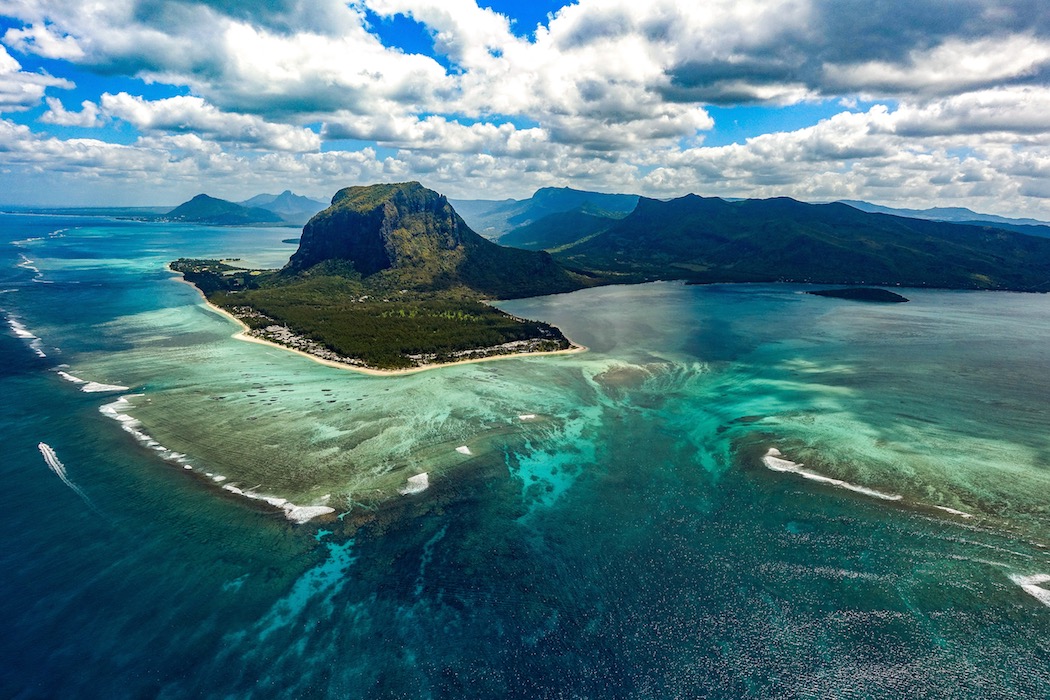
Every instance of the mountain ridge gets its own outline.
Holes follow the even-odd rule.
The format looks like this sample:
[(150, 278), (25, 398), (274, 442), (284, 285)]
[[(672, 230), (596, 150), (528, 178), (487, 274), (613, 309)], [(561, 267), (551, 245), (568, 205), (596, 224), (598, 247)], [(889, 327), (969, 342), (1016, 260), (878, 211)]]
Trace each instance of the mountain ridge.
[(633, 213), (603, 233), (565, 248), (556, 256), (565, 264), (645, 279), (685, 279), (697, 281), (810, 282), (837, 284), (868, 284), (967, 289), (1007, 289), (1019, 291), (1046, 291), (1050, 286), (1050, 241), (989, 226), (982, 227), (864, 212), (843, 203), (809, 204), (785, 197), (732, 202), (690, 194), (667, 202), (642, 197)]
[(611, 216), (624, 216), (632, 211), (638, 200), (638, 195), (594, 192), (564, 187), (545, 187), (537, 190), (530, 198), (522, 200), (450, 200), (450, 202), (473, 229), (486, 238), (498, 241), (500, 237), (516, 228), (532, 223), (549, 215), (585, 208), (592, 214), (602, 213)]
[(898, 216), (956, 223), (974, 224), (979, 222), (986, 224), (1003, 224), (1017, 226), (1050, 226), (1050, 222), (1028, 218), (1014, 218), (977, 212), (965, 207), (934, 207), (922, 209), (897, 208), (874, 204), (861, 200), (838, 200), (839, 202), (869, 213), (880, 213)]
[(243, 321), (250, 336), (355, 368), (395, 370), (514, 354), (579, 350), (558, 329), (546, 323), (513, 317), (482, 301), (486, 298), (525, 296), (577, 289), (595, 280), (564, 269), (547, 253), (501, 247), (479, 236), (458, 216), (445, 197), (415, 182), (346, 187), (335, 194), (329, 207), (313, 216), (304, 228), (299, 247), (282, 270), (259, 271), (236, 268), (217, 260), (181, 259), (170, 265), (204, 293), (209, 301)]

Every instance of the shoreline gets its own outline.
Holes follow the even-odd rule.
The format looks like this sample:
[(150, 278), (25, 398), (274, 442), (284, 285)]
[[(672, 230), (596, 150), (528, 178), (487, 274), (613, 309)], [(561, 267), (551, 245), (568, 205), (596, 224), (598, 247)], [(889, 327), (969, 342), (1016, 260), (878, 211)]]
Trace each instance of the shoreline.
[(307, 352), (249, 335), (251, 329), (243, 321), (224, 309), (210, 302), (200, 288), (185, 279), (182, 274), (166, 266), (167, 270), (173, 274), (175, 281), (188, 285), (197, 292), (208, 309), (232, 321), (242, 328), (231, 336), (236, 340), (268, 346), (299, 355), (330, 367), (355, 371), (370, 376), (402, 376), (441, 368), (499, 360), (558, 355), (577, 354), (588, 351), (587, 347), (576, 343), (566, 336), (571, 347), (560, 350), (502, 354), (485, 357), (460, 360), (446, 363), (431, 363), (408, 368), (387, 370), (329, 360)]

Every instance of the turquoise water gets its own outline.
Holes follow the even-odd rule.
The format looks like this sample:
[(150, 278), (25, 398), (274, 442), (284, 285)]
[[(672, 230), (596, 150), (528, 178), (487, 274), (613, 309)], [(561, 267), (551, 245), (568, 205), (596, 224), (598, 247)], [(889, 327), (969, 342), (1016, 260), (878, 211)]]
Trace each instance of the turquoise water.
[[(908, 290), (909, 305), (877, 306), (813, 297), (792, 286), (620, 286), (500, 304), (515, 314), (551, 321), (590, 350), (584, 354), (478, 363), (400, 377), (371, 377), (326, 367), (279, 349), (232, 340), (236, 326), (202, 306), (194, 288), (175, 282), (163, 265), (181, 255), (242, 258), (247, 265), (278, 266), (293, 252), (291, 229), (232, 229), (6, 215), (0, 218), (0, 309), (16, 324), (0, 336), (5, 488), (2, 611), (10, 627), (2, 642), (4, 696), (306, 697), (1045, 697), (1050, 691), (1050, 512), (1050, 436), (1050, 304), (1045, 296)], [(276, 508), (222, 489), (229, 485), (251, 494), (333, 509), (333, 517), (295, 525)], [(408, 478), (426, 472), (430, 487), (419, 495), (397, 496)], [(775, 472), (762, 459), (772, 447), (801, 468)]]

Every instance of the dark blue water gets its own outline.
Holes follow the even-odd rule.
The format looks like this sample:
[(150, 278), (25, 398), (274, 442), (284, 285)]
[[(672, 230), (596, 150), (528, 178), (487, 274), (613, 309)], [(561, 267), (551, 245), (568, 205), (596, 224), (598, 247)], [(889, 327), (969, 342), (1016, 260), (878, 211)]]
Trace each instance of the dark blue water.
[[(1044, 698), (1050, 693), (1050, 608), (1017, 583), (1018, 577), (1050, 574), (1043, 438), (1045, 356), (1038, 347), (1048, 325), (1038, 297), (917, 295), (914, 310), (891, 313), (767, 289), (750, 297), (739, 290), (649, 286), (514, 303), (514, 310), (555, 321), (593, 351), (582, 356), (492, 363), (379, 385), (404, 422), (414, 401), (433, 423), (432, 393), (449, 383), (451, 442), (473, 444), (475, 456), (445, 471), (422, 496), (349, 509), (342, 519), (294, 525), (266, 505), (236, 497), (158, 457), (98, 410), (120, 393), (87, 394), (55, 374), (56, 364), (102, 372), (162, 405), (173, 392), (183, 401), (209, 393), (202, 378), (170, 359), (211, 345), (247, 353), (195, 305), (193, 289), (170, 282), (162, 261), (181, 255), (257, 256), (268, 265), (288, 252), (282, 230), (173, 228), (109, 221), (4, 216), (0, 226), (1, 309), (39, 338), (40, 358), (27, 339), (0, 332), (4, 506), (0, 615), (8, 624), (0, 643), (0, 694), (6, 697), (758, 697)], [(494, 382), (500, 394), (540, 395), (553, 414), (525, 432), (463, 433), (459, 417)], [(822, 473), (903, 495), (892, 503), (765, 468), (760, 457), (773, 443)], [(179, 415), (163, 426), (160, 408), (148, 414), (150, 431), (178, 436)], [(376, 380), (353, 380), (338, 390), (373, 395)], [(37, 444), (52, 446), (68, 483), (46, 462)], [(250, 445), (239, 444), (224, 470), (252, 459)], [(937, 504), (972, 510), (969, 520), (936, 510)], [(248, 411), (268, 419), (248, 403), (209, 411)], [(304, 383), (327, 369), (295, 368)], [(293, 420), (269, 427), (278, 443)]]

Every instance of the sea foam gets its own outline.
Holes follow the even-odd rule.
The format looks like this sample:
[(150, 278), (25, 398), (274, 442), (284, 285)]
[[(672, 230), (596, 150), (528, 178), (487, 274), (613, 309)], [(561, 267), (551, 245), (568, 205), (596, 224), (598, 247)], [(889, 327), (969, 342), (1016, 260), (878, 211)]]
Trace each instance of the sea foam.
[(429, 486), (429, 480), (428, 473), (425, 472), (408, 478), (405, 487), (399, 490), (400, 495), (412, 495), (420, 493), (426, 490)]
[(43, 358), (47, 357), (46, 353), (42, 350), (43, 345), (42, 340), (35, 334), (26, 328), (26, 326), (14, 318), (8, 316), (8, 323), (13, 332), (18, 338), (30, 341), (29, 346), (37, 356)]
[(129, 433), (141, 444), (156, 452), (161, 458), (170, 463), (189, 469), (193, 468), (184, 455), (168, 448), (161, 444), (143, 430), (141, 422), (124, 412), (134, 406), (129, 399), (135, 398), (141, 394), (123, 396), (113, 402), (104, 405), (99, 408), (100, 413), (119, 422), (122, 429)]
[(1050, 607), (1050, 590), (1039, 585), (1050, 582), (1050, 575), (1046, 574), (1039, 574), (1026, 576), (1013, 574), (1008, 577), (1012, 582), (1018, 585), (1026, 592), (1034, 597), (1046, 606)]
[(803, 465), (783, 458), (782, 453), (776, 448), (770, 448), (762, 459), (764, 465), (772, 471), (793, 473), (808, 479), (883, 500), (896, 501), (903, 499), (901, 495), (885, 493), (872, 489), (803, 469)]
[(283, 511), (286, 518), (298, 524), (302, 524), (314, 518), (336, 512), (333, 508), (325, 506), (299, 506), (283, 498), (262, 494), (255, 493), (251, 490), (244, 490), (230, 484), (222, 486), (223, 489), (236, 495), (255, 500), (260, 500)]
[(36, 335), (27, 329), (24, 325), (14, 318), (9, 318), (8, 323), (15, 335), (20, 338), (25, 339), (37, 339)]
[[(174, 451), (161, 444), (143, 430), (141, 422), (125, 412), (134, 407), (130, 400), (142, 394), (122, 396), (115, 401), (100, 407), (100, 413), (119, 422), (122, 429), (129, 433), (141, 444), (157, 453), (164, 461), (191, 471), (195, 469), (185, 454)], [(234, 494), (255, 500), (260, 500), (282, 510), (287, 518), (296, 523), (303, 523), (320, 516), (335, 512), (333, 508), (325, 506), (300, 506), (278, 497), (255, 493), (251, 490), (241, 489), (231, 484), (226, 484), (221, 488)], [(204, 475), (216, 484), (225, 481), (227, 477), (207, 471)]]
[(130, 388), (126, 386), (106, 384), (90, 381), (84, 384), (81, 388), (81, 391), (88, 393), (96, 393), (122, 391), (126, 391)]
[(948, 507), (935, 505), (933, 507), (951, 514), (959, 516), (966, 519), (974, 518), (973, 514), (968, 513), (963, 511)]
[(119, 385), (107, 384), (86, 380), (75, 376), (62, 370), (57, 370), (57, 374), (65, 380), (80, 386), (81, 391), (88, 393), (98, 393), (122, 391), (127, 391), (130, 387)]

